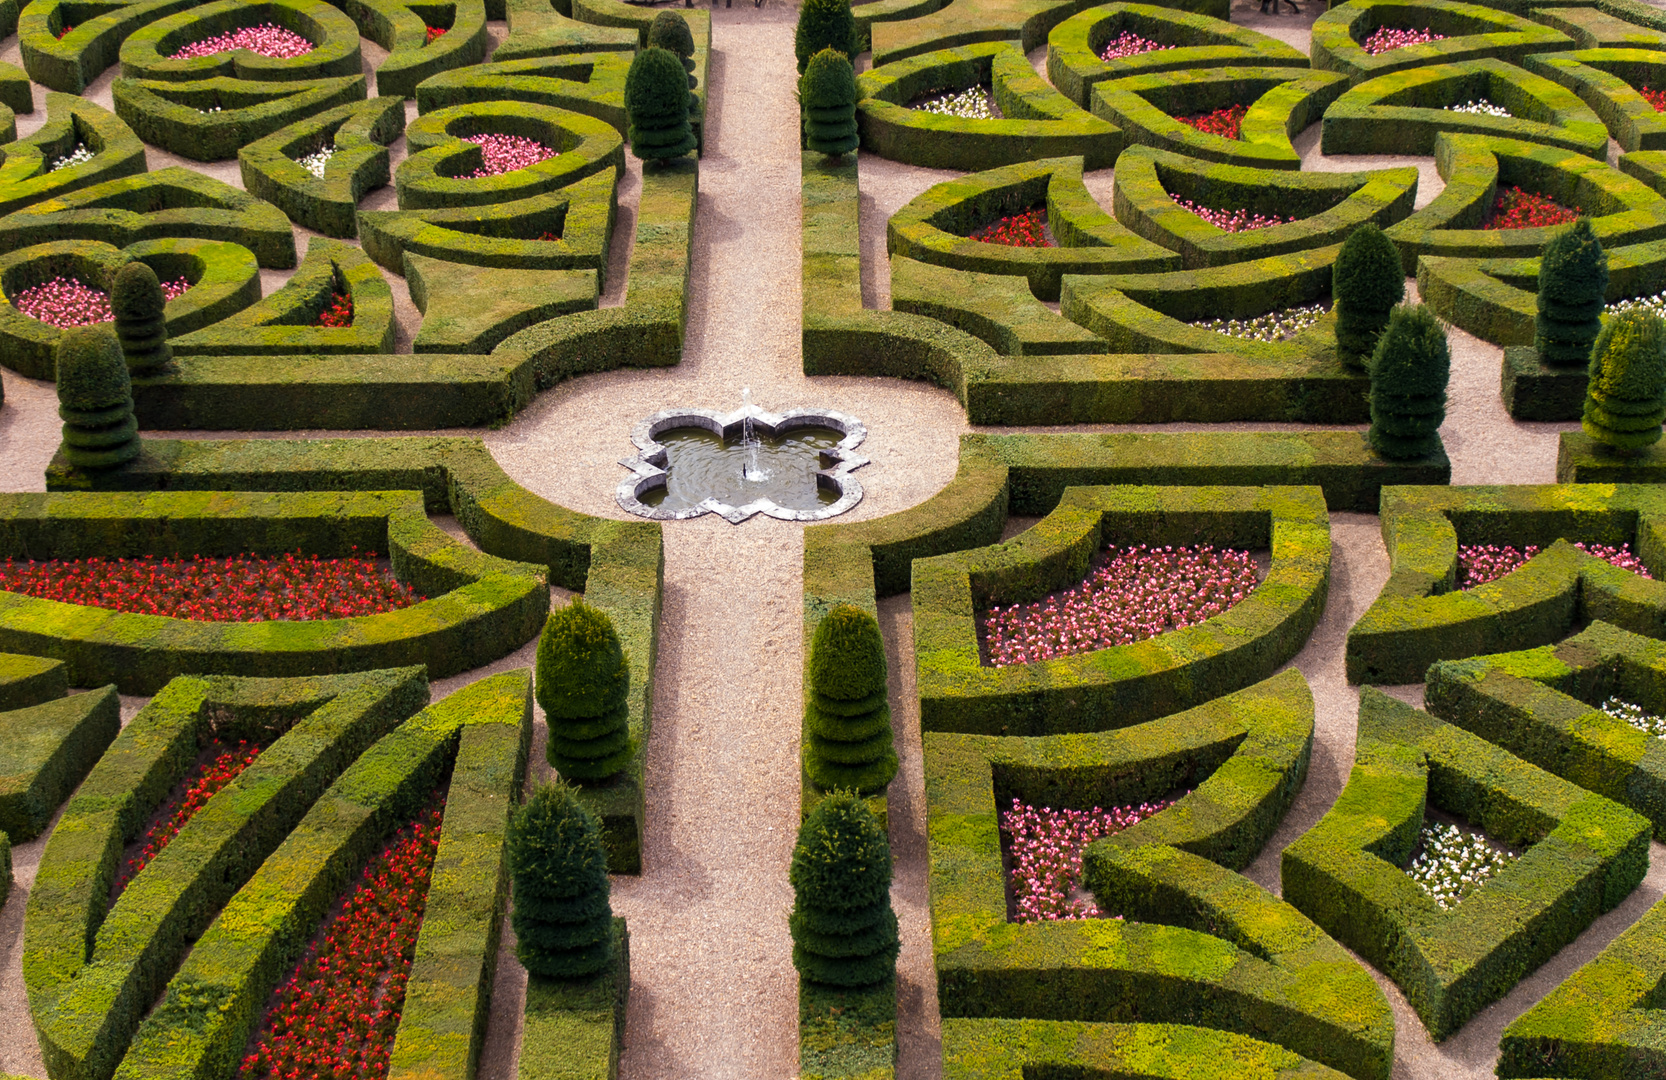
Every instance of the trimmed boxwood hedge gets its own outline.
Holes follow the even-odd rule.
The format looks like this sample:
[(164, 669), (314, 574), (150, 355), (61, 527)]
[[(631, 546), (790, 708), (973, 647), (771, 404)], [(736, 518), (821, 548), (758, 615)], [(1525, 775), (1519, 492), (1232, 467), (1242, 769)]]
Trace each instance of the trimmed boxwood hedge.
[[(0, 215), (38, 201), (100, 183), (145, 172), (146, 164), (143, 144), (119, 118), (89, 100), (49, 91), (46, 96), (47, 120), (33, 135), (0, 147)], [(94, 153), (92, 160), (50, 171), (51, 163), (72, 153), (79, 143)]]
[[(1324, 818), (1282, 853), (1283, 895), (1330, 934), (1397, 983), (1435, 1041), (1443, 1040), (1582, 933), (1597, 917), (1623, 901), (1647, 872), (1650, 828), (1646, 819), (1370, 687), (1361, 694), (1357, 750), (1347, 786)], [(1451, 910), (1442, 910), (1405, 871), (1430, 804), (1469, 822), (1499, 840), (1527, 850), (1509, 866)]]
[(1661, 482), (1666, 461), (1666, 448), (1657, 443), (1645, 448), (1635, 456), (1618, 457), (1581, 431), (1567, 431), (1558, 435), (1557, 479), (1559, 483), (1619, 483), (1632, 484)]
[[(1048, 34), (1047, 74), (1050, 81), (1066, 98), (1087, 109), (1094, 84), (1135, 74), (1215, 67), (1308, 67), (1308, 57), (1285, 42), (1247, 28), (1234, 26), (1217, 18), (1162, 6), (1120, 2), (1091, 7), (1063, 21)], [(1126, 32), (1157, 42), (1164, 48), (1109, 61), (1099, 58), (1107, 45)]]
[(594, 270), (514, 270), (469, 266), (406, 253), (403, 268), (412, 301), (424, 317), (412, 346), (415, 353), (488, 353), (502, 341), (521, 330), (578, 312), (597, 309), (598, 275)]
[[(1666, 564), (1666, 551), (1657, 533), (1666, 523), (1666, 492), (1654, 485), (1572, 484), (1456, 487), (1387, 487), (1382, 491), (1381, 520), (1392, 572), (1375, 601), (1349, 632), (1345, 657), (1349, 682), (1397, 684), (1421, 681), (1434, 661), (1529, 648), (1560, 641), (1578, 626), (1597, 618), (1647, 636), (1666, 637), (1666, 583), (1640, 577), (1580, 551), (1571, 541), (1634, 545), (1640, 559), (1652, 568)], [(1463, 592), (1454, 588), (1459, 544), (1538, 545), (1547, 548), (1516, 571)]]
[(362, 73), (335, 78), (284, 82), (278, 81), (256, 82), (221, 76), (188, 82), (120, 78), (112, 84), (115, 111), (143, 140), (195, 161), (209, 162), (237, 158), (240, 148), (308, 116), (366, 98), (366, 80)]
[[(921, 724), (928, 731), (1032, 735), (1125, 726), (1197, 704), (1265, 677), (1295, 655), (1316, 625), (1328, 592), (1330, 543), (1323, 493), (1317, 488), (1142, 487), (1109, 486), (1068, 488), (1046, 518), (1010, 542), (915, 561), (912, 584), (913, 628)], [(996, 603), (1026, 602), (1081, 581), (1101, 547), (1121, 543), (1178, 544), (1202, 543), (1272, 550), (1272, 564), (1263, 582), (1239, 604), (1200, 624), (1129, 644), (1051, 660), (997, 667), (981, 662), (977, 613)]]
[[(345, 0), (342, 10), (358, 24), (360, 34), (376, 42), (390, 53), (374, 73), (378, 96), (411, 99), (422, 81), (460, 67), (476, 64), (484, 58), (489, 44), (486, 5), (477, 0), (447, 0), (437, 5), (420, 0)], [(446, 29), (446, 33), (432, 43), (426, 39), (429, 20)]]
[(67, 669), (63, 662), (49, 658), (15, 654), (0, 653), (0, 712), (26, 708), (65, 696), (68, 690)]
[[(405, 125), (404, 107), (398, 97), (384, 96), (344, 105), (297, 121), (265, 137), (240, 147), (237, 153), (243, 185), (250, 193), (277, 205), (294, 223), (335, 238), (356, 237), (356, 204), (367, 192), (390, 182), (389, 145), (403, 133)], [(334, 149), (321, 178), (299, 164), (299, 160), (328, 146)]]
[(1100, 354), (1106, 352), (1106, 343), (1089, 331), (1069, 321), (1037, 299), (1024, 278), (951, 269), (893, 255), (890, 264), (890, 289), (892, 310), (926, 316), (948, 324), (984, 340), (1001, 356), (1027, 356), (1068, 354)]
[[(616, 51), (631, 54), (638, 48), (642, 35), (636, 26), (624, 27), (600, 26), (572, 19), (570, 2), (566, 11), (559, 11), (547, 0), (498, 0), (509, 25), (509, 34), (493, 53), (494, 61), (505, 61), (588, 52)], [(686, 14), (705, 17), (709, 35), (709, 18), (705, 12), (691, 8)]]
[(42, 558), (255, 554), (278, 555), (298, 549), (330, 558), (348, 555), (350, 549), (389, 551), (396, 576), (430, 599), (396, 611), (344, 619), (225, 623), (118, 612), (0, 591), (0, 648), (65, 659), (72, 684), (84, 686), (115, 682), (125, 693), (149, 694), (182, 672), (286, 676), (358, 670), (404, 662), (423, 662), (439, 678), (497, 660), (536, 636), (549, 605), (544, 568), (488, 556), (458, 543), (426, 519), (419, 493), (406, 491), (327, 494), (62, 493), (0, 497), (0, 548), (6, 556)]
[[(610, 970), (586, 979), (554, 980), (529, 974), (522, 1018), (517, 1080), (569, 1080), (616, 1077), (623, 1044), (630, 979), (629, 936), (624, 918), (613, 919), (614, 957)], [(394, 1071), (389, 1078), (406, 1079)]]
[[(147, 1009), (213, 915), (254, 872), (321, 794), (364, 750), (428, 702), (428, 683), (420, 667), (309, 679), (180, 678), (171, 682), (120, 732), (70, 803), (46, 846), (28, 906), (23, 970), (41, 1050), (52, 1074), (89, 1078), (110, 1076)], [(249, 767), (206, 804), (111, 904), (109, 896), (126, 845), (137, 838), (213, 737), (271, 743)]]
[(0, 713), (0, 831), (14, 843), (29, 842), (45, 832), (55, 811), (88, 774), (120, 729), (120, 701), (113, 685), (92, 692), (63, 697)]
[[(1327, 155), (1369, 154), (1432, 155), (1439, 132), (1477, 134), (1549, 144), (1607, 162), (1608, 132), (1601, 117), (1569, 90), (1551, 80), (1493, 57), (1396, 71), (1354, 85), (1324, 112), (1320, 149)], [(1510, 111), (1510, 117), (1455, 112), (1449, 107), (1483, 99)]]
[[(443, 209), (507, 205), (552, 191), (608, 169), (622, 174), (625, 166), (623, 138), (606, 121), (547, 105), (508, 101), (495, 101), (451, 106), (425, 114), (407, 125), (405, 133), (410, 154), (394, 172), (399, 206), (402, 210)], [(469, 174), (481, 166), (481, 149), (463, 138), (482, 134), (514, 135), (532, 139), (556, 150), (556, 155), (522, 169), (482, 178), (471, 178)]]
[[(1117, 127), (1082, 110), (1039, 77), (1022, 52), (1012, 42), (998, 41), (927, 53), (874, 68), (858, 76), (857, 120), (863, 149), (883, 157), (922, 167), (966, 170), (1024, 162), (1040, 157), (1082, 155), (1090, 169), (1109, 168), (1125, 144)], [(942, 88), (959, 89), (980, 85), (989, 85), (1005, 119), (966, 119), (910, 108), (909, 103), (922, 95)]]
[(52, 90), (78, 95), (118, 59), (120, 47), (127, 36), (145, 25), (197, 6), (200, 0), (137, 0), (131, 3), (84, 4), (84, 0), (31, 0), (19, 16), (17, 26), (23, 64), (31, 79)]
[(799, 1080), (893, 1080), (898, 1053), (896, 1025), (897, 1009), (896, 979), (871, 987), (839, 988), (814, 983), (800, 977), (798, 987)]
[[(867, 24), (875, 66), (927, 52), (990, 41), (1014, 41), (1025, 55), (1045, 44), (1050, 30), (1083, 7), (1082, 0), (959, 0), (953, 3), (936, 3), (913, 14), (911, 0), (903, 0), (886, 13), (897, 21), (879, 21), (872, 15), (857, 16)], [(1177, 0), (1176, 7), (1225, 20), (1228, 6), (1224, 0)]]
[[(1436, 63), (1493, 57), (1517, 63), (1527, 55), (1573, 49), (1574, 41), (1560, 31), (1499, 8), (1446, 0), (1351, 0), (1324, 13), (1312, 24), (1311, 63), (1317, 69), (1345, 74), (1352, 84), (1383, 74)], [(1375, 56), (1366, 53), (1362, 44), (1377, 28), (1420, 29), (1443, 35), (1445, 39), (1393, 49)]]
[[(425, 114), (448, 107), (485, 102), (518, 101), (570, 110), (605, 121), (623, 137), (626, 129), (624, 86), (634, 47), (634, 38), (631, 47), (621, 51), (531, 56), (512, 60), (502, 58), (508, 43), (494, 54), (494, 63), (462, 68), (427, 79), (415, 90), (420, 111)], [(548, 0), (538, 0), (548, 12)]]
[[(218, 0), (154, 21), (130, 34), (120, 46), (119, 57), (124, 78), (166, 81), (188, 81), (224, 76), (253, 81), (276, 82), (313, 80), (360, 74), (362, 66), (358, 29), (349, 17), (324, 0)], [(174, 55), (188, 45), (245, 28), (273, 24), (307, 39), (314, 46), (308, 53), (292, 58), (268, 57), (244, 48), (204, 56), (179, 59)]]
[(1632, 0), (1631, 3), (1601, 3), (1585, 6), (1534, 8), (1532, 18), (1570, 35), (1582, 50), (1605, 47), (1622, 48), (1657, 48), (1666, 44), (1666, 20), (1662, 19), (1659, 9)]
[(1596, 48), (1556, 54), (1527, 56), (1525, 64), (1531, 70), (1576, 94), (1600, 117), (1623, 151), (1666, 150), (1666, 118), (1639, 94), (1637, 87), (1659, 80), (1666, 53), (1633, 48)]
[[(0, 105), (15, 113), (31, 113), (34, 109), (32, 91), (27, 74), (22, 68), (10, 63), (0, 63)], [(0, 10), (0, 28), (8, 37), (15, 27), (7, 28), (5, 14)], [(15, 5), (15, 0), (6, 0), (6, 5)], [(15, 24), (15, 6), (12, 20)]]
[(1236, 1075), (1295, 1080), (1341, 1080), (1346, 1075), (1275, 1044), (1255, 1038), (1187, 1024), (1113, 1023), (1019, 1019), (949, 1019), (942, 1022), (943, 1080), (1017, 1080), (1035, 1068), (1037, 1075), (1080, 1075), (1137, 1076), (1144, 1080), (1181, 1080), (1216, 1075), (1228, 1067)]

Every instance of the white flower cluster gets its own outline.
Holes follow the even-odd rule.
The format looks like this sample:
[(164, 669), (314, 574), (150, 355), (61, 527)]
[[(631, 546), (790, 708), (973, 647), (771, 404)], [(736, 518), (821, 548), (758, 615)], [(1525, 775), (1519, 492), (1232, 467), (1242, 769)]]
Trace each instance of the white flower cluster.
[(1518, 857), (1493, 847), (1482, 834), (1466, 832), (1454, 825), (1426, 821), (1419, 833), (1419, 850), (1406, 872), (1443, 910), (1451, 910), (1482, 886), (1485, 882), (1510, 865)]
[(1602, 711), (1610, 716), (1623, 721), (1648, 734), (1659, 737), (1666, 737), (1666, 717), (1651, 714), (1644, 711), (1640, 706), (1617, 697), (1611, 697), (1601, 705)]
[(54, 172), (90, 161), (94, 158), (93, 152), (85, 144), (77, 143), (74, 149), (68, 154), (52, 161), (48, 167), (48, 172)]
[(1484, 98), (1480, 98), (1460, 105), (1448, 106), (1445, 110), (1461, 113), (1475, 114), (1506, 118), (1511, 118), (1512, 114), (1506, 109), (1491, 102)]
[(1316, 304), (1273, 312), (1245, 320), (1233, 319), (1200, 320), (1189, 325), (1228, 336), (1266, 342), (1276, 342), (1290, 339), (1316, 323), (1329, 309), (1327, 305)]
[(197, 109), (198, 112), (205, 115), (209, 115), (219, 113), (223, 110), (221, 106), (215, 106), (207, 109)]
[(336, 152), (335, 146), (331, 144), (314, 153), (295, 160), (298, 164), (316, 177), (323, 178), (328, 161)]
[(1631, 298), (1607, 304), (1604, 309), (1604, 314), (1612, 315), (1633, 310), (1649, 312), (1666, 317), (1666, 291), (1651, 296)]
[(951, 90), (934, 92), (911, 104), (912, 109), (968, 119), (1000, 119), (1004, 118), (990, 91), (981, 85), (957, 91)]

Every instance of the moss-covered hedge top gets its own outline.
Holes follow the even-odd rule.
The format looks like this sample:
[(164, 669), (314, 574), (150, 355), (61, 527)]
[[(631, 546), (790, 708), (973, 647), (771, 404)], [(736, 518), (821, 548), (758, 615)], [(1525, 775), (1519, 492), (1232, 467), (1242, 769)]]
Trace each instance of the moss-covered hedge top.
[[(350, 17), (323, 0), (219, 0), (155, 21), (130, 34), (121, 45), (119, 56), (123, 77), (175, 81), (221, 76), (267, 81), (290, 81), (358, 74), (362, 66), (358, 29)], [(267, 57), (243, 48), (195, 58), (174, 58), (181, 49), (202, 40), (265, 24), (272, 24), (306, 38), (314, 46), (309, 52), (294, 58)]]
[[(1342, 73), (1355, 83), (1376, 75), (1435, 62), (1468, 60), (1488, 56), (1514, 61), (1533, 53), (1545, 53), (1574, 48), (1573, 40), (1560, 31), (1498, 8), (1447, 0), (1351, 0), (1324, 13), (1313, 23), (1311, 54), (1314, 68)], [(1379, 28), (1421, 30), (1444, 36), (1442, 40), (1396, 48), (1371, 56), (1362, 45)]]

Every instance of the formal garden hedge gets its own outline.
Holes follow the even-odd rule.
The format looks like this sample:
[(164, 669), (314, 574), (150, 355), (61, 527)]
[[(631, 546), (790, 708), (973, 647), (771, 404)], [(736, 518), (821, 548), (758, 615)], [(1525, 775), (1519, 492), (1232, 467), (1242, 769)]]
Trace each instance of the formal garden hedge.
[(1666, 53), (1635, 48), (1598, 48), (1527, 57), (1525, 66), (1579, 96), (1600, 117), (1624, 152), (1666, 149), (1666, 120), (1637, 90), (1657, 80), (1661, 65), (1666, 63)]
[[(244, 189), (278, 206), (296, 224), (338, 239), (357, 236), (357, 202), (372, 189), (387, 184), (391, 176), (388, 146), (404, 132), (405, 113), (397, 97), (379, 97), (344, 105), (295, 122), (239, 148), (237, 153)], [(333, 150), (321, 177), (300, 164), (300, 160), (327, 147)]]
[[(46, 96), (47, 120), (33, 135), (0, 147), (0, 215), (46, 198), (146, 171), (144, 146), (125, 123), (96, 104), (71, 95), (49, 92)], [(69, 157), (81, 145), (91, 152), (92, 159), (55, 169), (52, 165)]]
[[(593, 117), (550, 106), (518, 102), (497, 101), (450, 106), (427, 113), (405, 127), (409, 154), (394, 175), (400, 209), (446, 209), (468, 206), (500, 206), (544, 194), (610, 168), (622, 172), (625, 164), (623, 139), (612, 126)], [(481, 166), (480, 148), (463, 140), (482, 133), (530, 138), (556, 151), (555, 155), (533, 165), (494, 176), (471, 178), (469, 174)]]
[(13, 843), (29, 842), (45, 832), (56, 810), (86, 776), (120, 729), (120, 701), (112, 685), (91, 692), (59, 697), (0, 712), (0, 831)]
[[(1314, 68), (1344, 74), (1352, 85), (1377, 76), (1429, 64), (1464, 61), (1490, 57), (1517, 63), (1528, 55), (1573, 49), (1575, 43), (1566, 34), (1508, 10), (1447, 0), (1351, 0), (1322, 14), (1312, 25), (1311, 57)], [(1363, 41), (1380, 28), (1428, 31), (1445, 39), (1413, 44), (1372, 55), (1365, 50)]]
[[(863, 11), (858, 17), (858, 37), (866, 28), (875, 66), (933, 51), (993, 41), (1015, 41), (1025, 54), (1043, 46), (1051, 29), (1078, 11), (1081, 5), (1071, 0), (967, 0), (956, 5), (930, 0), (929, 6), (919, 0), (879, 0), (883, 6), (878, 12)], [(1177, 7), (1224, 19), (1227, 9), (1222, 0), (1186, 0)]]
[(508, 43), (494, 53), (494, 63), (462, 68), (427, 79), (416, 90), (417, 105), (424, 114), (453, 106), (489, 102), (518, 101), (573, 111), (605, 121), (622, 136), (627, 132), (623, 88), (633, 52), (618, 51), (530, 56), (518, 59), (503, 59)]
[(209, 162), (236, 158), (242, 146), (278, 131), (296, 121), (367, 97), (367, 83), (363, 74), (303, 81), (248, 81), (222, 75), (189, 82), (119, 78), (112, 85), (116, 113), (145, 141), (192, 160)]
[[(1435, 1041), (1444, 1039), (1583, 932), (1598, 916), (1620, 904), (1647, 872), (1650, 823), (1618, 804), (1552, 775), (1477, 737), (1374, 689), (1361, 695), (1358, 744), (1347, 786), (1323, 819), (1283, 852), (1282, 877), (1284, 896), (1331, 935), (1397, 983)], [(1431, 806), (1467, 822), (1498, 841), (1523, 849), (1521, 856), (1453, 908), (1442, 908), (1405, 871)]]
[(1012, 1080), (1030, 1069), (1068, 1074), (1136, 1075), (1154, 1080), (1172, 1080), (1213, 1075), (1226, 1063), (1243, 1074), (1337, 1080), (1346, 1075), (1272, 1042), (1186, 1023), (1139, 1024), (1023, 1019), (949, 1019), (942, 1022), (944, 1080)]
[[(410, 99), (423, 81), (457, 68), (478, 64), (486, 55), (489, 40), (486, 26), (487, 6), (478, 0), (445, 0), (438, 7), (418, 0), (347, 0), (341, 7), (357, 24), (360, 34), (376, 42), (389, 53), (375, 72), (377, 95)], [(445, 33), (431, 41), (427, 30), (431, 22)]]
[(79, 95), (103, 72), (117, 62), (121, 45), (128, 35), (150, 23), (197, 6), (197, 0), (148, 0), (112, 5), (104, 9), (78, 10), (77, 0), (42, 0), (28, 4), (18, 17), (17, 28), (23, 65), (32, 80), (52, 90)]
[[(217, 0), (155, 21), (133, 32), (122, 43), (118, 54), (123, 78), (159, 81), (190, 81), (222, 76), (257, 82), (305, 81), (360, 74), (362, 66), (358, 28), (346, 14), (324, 0)], [(178, 58), (174, 55), (189, 44), (267, 23), (288, 30), (312, 43), (312, 50), (293, 58), (270, 57), (245, 49), (228, 50), (200, 57)]]
[(44, 703), (65, 696), (68, 690), (67, 668), (62, 661), (42, 657), (0, 653), (0, 711), (13, 711)]

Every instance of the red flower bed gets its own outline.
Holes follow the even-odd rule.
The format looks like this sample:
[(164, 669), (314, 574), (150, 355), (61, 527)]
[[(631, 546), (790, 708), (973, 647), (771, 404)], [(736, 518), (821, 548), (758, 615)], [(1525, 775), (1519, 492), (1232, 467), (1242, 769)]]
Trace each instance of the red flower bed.
[(1043, 206), (1029, 209), (1018, 214), (1005, 216), (974, 231), (969, 237), (976, 241), (1019, 247), (1058, 247), (1047, 227), (1047, 209)]
[(342, 909), (322, 927), (289, 978), (275, 990), (254, 1049), (241, 1063), (242, 1080), (379, 1080), (388, 1070), (390, 1049), (398, 1026), (443, 821), (443, 800), (437, 802), (400, 830), (361, 873)]
[(1090, 842), (1130, 827), (1172, 805), (1173, 800), (1093, 810), (1057, 810), (1030, 806), (1015, 797), (1011, 810), (1001, 814), (1000, 828), (1009, 838), (1010, 873), (1008, 886), (1014, 896), (1015, 920), (1019, 923), (1104, 917), (1091, 896), (1075, 896), (1082, 874), (1082, 852)]
[(1207, 112), (1174, 117), (1179, 121), (1202, 132), (1233, 140), (1241, 140), (1241, 129), (1243, 120), (1247, 113), (1247, 105), (1234, 105), (1229, 107)]
[(318, 325), (333, 328), (345, 328), (353, 325), (354, 311), (351, 297), (337, 288), (333, 292), (330, 304), (319, 314)]
[(425, 599), (378, 568), (373, 553), (334, 560), (297, 554), (272, 558), (261, 556), (87, 559), (13, 562), (10, 558), (0, 569), (0, 589), (35, 597), (126, 612), (163, 615), (199, 621), (288, 621), (344, 618), (398, 610)]
[[(40, 285), (22, 290), (12, 300), (13, 305), (25, 315), (61, 329), (113, 321), (113, 311), (107, 294), (72, 277), (60, 276)], [(161, 288), (167, 302), (176, 299), (192, 286), (186, 278), (161, 282)]]
[(425, 30), (425, 44), (432, 44), (447, 32), (447, 28), (428, 26)]
[(1567, 208), (1538, 193), (1525, 191), (1519, 187), (1511, 187), (1508, 192), (1499, 192), (1490, 219), (1482, 226), (1486, 230), (1499, 230), (1561, 225), (1577, 220), (1581, 213), (1579, 208)]
[[(1532, 545), (1521, 548), (1505, 545), (1464, 545), (1459, 548), (1458, 584), (1460, 589), (1468, 589), (1500, 578), (1518, 568), (1541, 551), (1540, 547)], [(1586, 553), (1646, 578), (1651, 578), (1650, 573), (1628, 546), (1611, 546), (1576, 542), (1575, 546)]]
[(73, 31), (74, 27), (72, 26), (64, 26), (55, 36), (57, 40), (62, 40), (67, 35)]
[(1666, 90), (1658, 90), (1645, 87), (1639, 91), (1645, 100), (1658, 112), (1666, 112)]
[(175, 838), (187, 822), (216, 794), (252, 763), (262, 750), (260, 745), (239, 741), (236, 745), (214, 753), (211, 759), (195, 765), (180, 784), (181, 791), (140, 839), (138, 854), (129, 860), (118, 881), (115, 891), (120, 892)]

